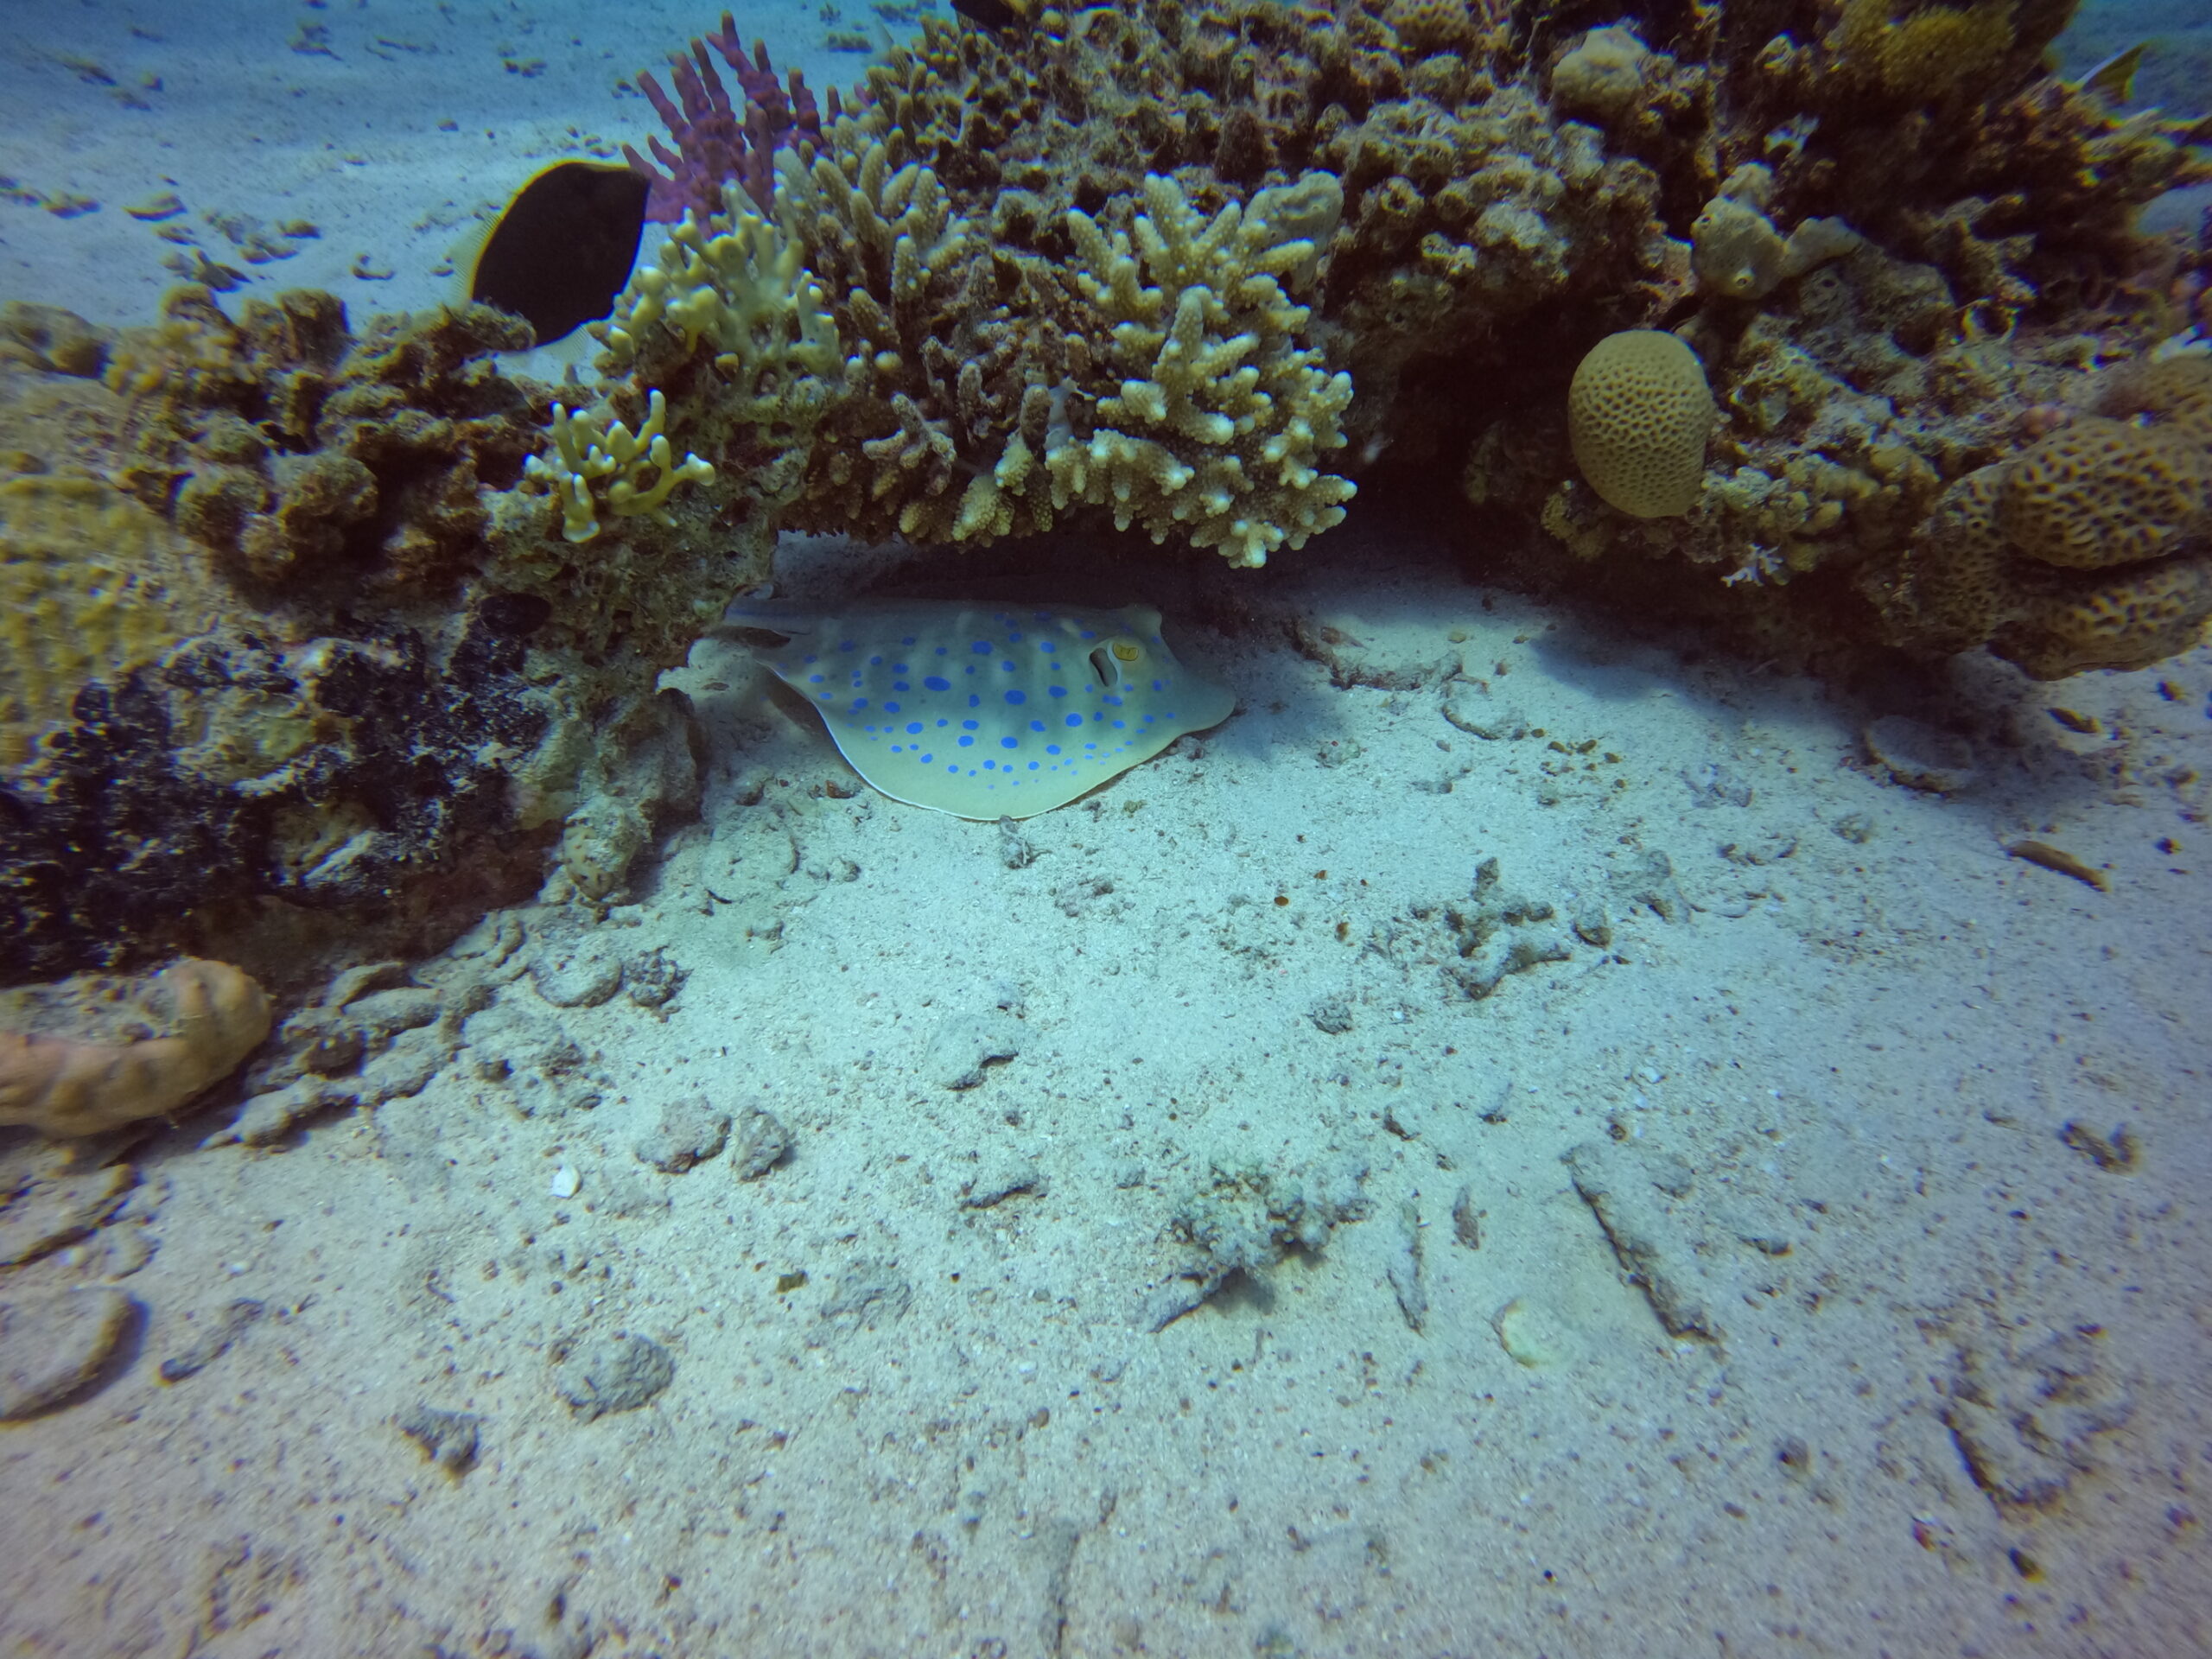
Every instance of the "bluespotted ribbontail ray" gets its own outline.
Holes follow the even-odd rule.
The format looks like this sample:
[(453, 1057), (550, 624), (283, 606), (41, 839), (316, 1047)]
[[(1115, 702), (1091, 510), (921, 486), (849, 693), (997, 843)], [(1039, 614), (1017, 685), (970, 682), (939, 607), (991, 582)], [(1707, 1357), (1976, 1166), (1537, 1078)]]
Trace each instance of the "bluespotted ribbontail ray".
[(835, 612), (740, 600), (723, 619), (766, 666), (817, 709), (843, 756), (874, 788), (899, 801), (979, 821), (1032, 817), (1061, 805), (1162, 751), (1181, 734), (1217, 725), (1234, 709), (1234, 695), (1182, 666), (1163, 639), (1160, 612), (1142, 604), (1109, 610), (922, 601), (868, 601)]

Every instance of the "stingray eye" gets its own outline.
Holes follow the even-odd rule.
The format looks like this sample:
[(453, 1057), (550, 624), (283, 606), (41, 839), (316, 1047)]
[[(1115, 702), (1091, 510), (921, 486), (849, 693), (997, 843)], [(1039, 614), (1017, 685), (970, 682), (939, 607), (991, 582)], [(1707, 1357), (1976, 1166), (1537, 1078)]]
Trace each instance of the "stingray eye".
[(1124, 639), (1115, 641), (1110, 647), (1113, 656), (1119, 661), (1125, 664), (1136, 662), (1142, 655), (1141, 647), (1135, 642)]

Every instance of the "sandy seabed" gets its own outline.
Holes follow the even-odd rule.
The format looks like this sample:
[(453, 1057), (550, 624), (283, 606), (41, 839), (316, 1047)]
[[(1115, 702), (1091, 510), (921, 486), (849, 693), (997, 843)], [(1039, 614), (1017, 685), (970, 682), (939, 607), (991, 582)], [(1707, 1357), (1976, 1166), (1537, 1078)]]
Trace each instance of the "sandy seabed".
[[(219, 1144), (228, 1107), (192, 1119), (115, 1173), (69, 1170), (29, 1141), (0, 1143), (0, 1243), (77, 1205), (91, 1230), (0, 1284), (115, 1283), (137, 1310), (124, 1351), (79, 1402), (0, 1431), (0, 1650), (46, 1655), (2178, 1655), (2212, 1650), (2211, 1444), (2212, 889), (2205, 868), (2212, 653), (2041, 687), (1985, 658), (1961, 659), (1935, 700), (1881, 703), (1611, 631), (1510, 594), (1368, 502), (1352, 523), (1253, 582), (1245, 609), (1197, 618), (1172, 575), (1134, 594), (1162, 605), (1183, 659), (1235, 688), (1238, 713), (1086, 799), (1006, 830), (875, 797), (737, 647), (706, 643), (679, 674), (709, 739), (706, 799), (602, 924), (535, 909), (493, 918), (414, 979), (475, 1014), (469, 1042), (416, 1095), (313, 1122), (271, 1150)], [(118, 323), (151, 315), (174, 248), (123, 208), (173, 189), (211, 257), (235, 247), (205, 213), (317, 225), (252, 285), (331, 285), (356, 312), (433, 302), (456, 229), (544, 159), (642, 136), (649, 111), (611, 86), (712, 18), (660, 3), (620, 9), (60, 7), (14, 23), (0, 68), (3, 171), (28, 193), (102, 203), (72, 217), (0, 201), (0, 289)], [(1901, 714), (1967, 731), (1974, 773), (1916, 790), (1869, 757), (1869, 721)], [(830, 604), (868, 558), (794, 543), (788, 588)], [(817, 37), (811, 7), (741, 19), (772, 41)], [(2067, 850), (2102, 885), (2011, 855), (2025, 841)], [(816, 82), (850, 79), (854, 60), (791, 50)], [(681, 981), (658, 1007), (633, 994), (647, 962)], [(632, 990), (591, 1000), (606, 963), (628, 964)]]

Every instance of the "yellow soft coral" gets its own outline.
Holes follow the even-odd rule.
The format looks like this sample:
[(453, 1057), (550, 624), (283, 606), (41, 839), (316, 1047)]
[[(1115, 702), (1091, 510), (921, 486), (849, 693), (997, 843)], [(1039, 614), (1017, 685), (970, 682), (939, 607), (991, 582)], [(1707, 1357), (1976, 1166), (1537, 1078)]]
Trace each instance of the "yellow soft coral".
[(79, 1030), (0, 1032), (0, 1125), (27, 1126), (53, 1136), (84, 1136), (173, 1111), (234, 1069), (267, 1035), (271, 1018), (268, 999), (254, 978), (228, 963), (185, 957), (140, 982), (120, 986), (97, 980), (46, 988), (51, 1005), (77, 1004), (82, 1016)]

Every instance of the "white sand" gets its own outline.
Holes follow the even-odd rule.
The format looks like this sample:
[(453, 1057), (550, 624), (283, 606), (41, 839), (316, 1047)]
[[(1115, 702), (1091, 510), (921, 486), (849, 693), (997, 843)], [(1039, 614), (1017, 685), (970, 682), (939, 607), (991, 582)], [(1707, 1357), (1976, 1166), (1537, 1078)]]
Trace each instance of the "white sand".
[[(684, 674), (715, 753), (704, 812), (584, 950), (663, 950), (690, 976), (663, 1018), (628, 1001), (556, 1010), (521, 976), (495, 992), (532, 1032), (565, 1031), (597, 1108), (563, 1109), (520, 1049), (516, 1081), (487, 1080), (481, 1043), (413, 1097), (311, 1123), (278, 1152), (198, 1148), (205, 1116), (141, 1156), (137, 1193), (83, 1244), (0, 1277), (12, 1289), (113, 1281), (143, 1306), (143, 1334), (82, 1402), (0, 1431), (0, 1637), (31, 1654), (1293, 1655), (2181, 1655), (2212, 1649), (2206, 1505), (2212, 893), (2204, 861), (2212, 655), (2042, 688), (1986, 659), (1961, 662), (1940, 703), (1872, 708), (1738, 664), (1698, 666), (1474, 585), (1367, 501), (1368, 516), (1233, 589), (1250, 607), (1233, 633), (1170, 622), (1185, 658), (1235, 686), (1240, 713), (1087, 800), (1020, 826), (1034, 861), (1012, 868), (1003, 834), (875, 798), (734, 649), (703, 645)], [(116, 207), (171, 178), (190, 204), (326, 224), (276, 280), (329, 282), (355, 302), (432, 291), (429, 219), (476, 200), (461, 169), (556, 150), (563, 128), (636, 137), (646, 111), (607, 86), (704, 17), (656, 4), (572, 21), (460, 5), (435, 55), (365, 61), (351, 41), (445, 26), (428, 7), (276, 13), (239, 41), (162, 16), (162, 43), (131, 41), (124, 10), (55, 10), (87, 56), (164, 76), (154, 112), (126, 112), (38, 60), (60, 37), (9, 41), (7, 173), (110, 204), (70, 221), (2, 203), (6, 288), (118, 321), (151, 309), (160, 245)], [(1256, 1199), (1196, 1200), (1216, 1166), (1357, 1200), (1328, 1234), (1154, 1332), (1143, 1315), (1188, 1255), (1175, 1223), (1255, 1224)], [(673, 1176), (632, 1154), (666, 1103), (702, 1091), (724, 1110), (766, 1106), (796, 1141), (782, 1166), (741, 1183), (730, 1153)], [(562, 1345), (626, 1331), (664, 1345), (675, 1379), (645, 1406), (583, 1421), (555, 1392)], [(1571, 946), (1471, 1000), (1446, 976), (1479, 864), (1494, 856), (1527, 938)], [(1951, 798), (1903, 789), (1866, 760), (1865, 721), (1903, 711), (1969, 732), (1980, 777)], [(418, 1405), (482, 1416), (477, 1466), (449, 1478), (393, 1426)], [(196, 1376), (157, 1378), (238, 1297), (264, 1311)], [(1411, 689), (1343, 688), (1288, 643), (1294, 620), (1338, 658)], [(2065, 847), (2105, 874), (2110, 892), (2005, 855), (2024, 837)], [(851, 566), (817, 546), (791, 550), (795, 588), (834, 596)], [(1020, 1052), (947, 1087), (969, 1030)], [(339, 62), (282, 51), (297, 16), (329, 23)], [(1990, 1481), (2048, 1484), (2043, 1506), (2000, 1503), (1969, 1469), (1962, 1435)], [(529, 80), (496, 71), (502, 41), (558, 60)], [(395, 266), (382, 288), (340, 276), (357, 251)], [(504, 137), (436, 136), (447, 111)], [(1710, 1331), (1670, 1338), (1662, 1306)], [(334, 172), (320, 137), (370, 164)], [(1172, 580), (1142, 593), (1188, 618)]]

